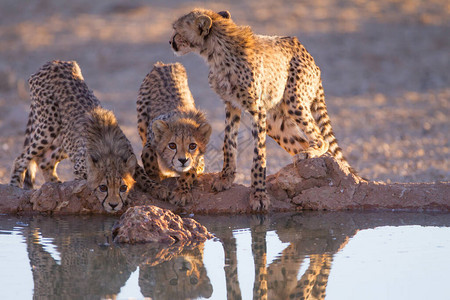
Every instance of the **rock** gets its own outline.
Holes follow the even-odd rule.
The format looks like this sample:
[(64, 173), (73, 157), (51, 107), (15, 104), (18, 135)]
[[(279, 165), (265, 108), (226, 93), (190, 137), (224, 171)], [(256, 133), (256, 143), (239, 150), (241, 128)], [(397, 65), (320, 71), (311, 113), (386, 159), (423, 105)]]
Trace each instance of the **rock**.
[(31, 211), (32, 209), (30, 203), (30, 199), (33, 193), (33, 190), (25, 190), (15, 187), (8, 185), (0, 184), (0, 193), (1, 197), (0, 204), (0, 213), (11, 213), (13, 214), (24, 211)]
[(36, 211), (48, 213), (71, 214), (78, 213), (106, 213), (98, 199), (93, 195), (91, 191), (85, 188), (85, 181), (70, 181), (62, 183), (44, 183), (41, 188), (33, 192), (30, 199), (33, 211)]
[(166, 243), (170, 245), (176, 242), (203, 242), (213, 237), (206, 228), (191, 218), (182, 218), (168, 210), (151, 205), (138, 206), (131, 207), (122, 215), (120, 219), (113, 228), (113, 238), (115, 242), (122, 243), (144, 243), (149, 242)]
[[(269, 212), (280, 212), (304, 210), (367, 210), (382, 209), (433, 210), (450, 211), (450, 182), (424, 183), (395, 183), (391, 184), (380, 182), (366, 181), (353, 174), (332, 157), (326, 155), (321, 157), (309, 159), (295, 164), (289, 164), (276, 173), (267, 177), (267, 191), (271, 201)], [(62, 183), (46, 183), (38, 190), (28, 191), (0, 184), (0, 192), (2, 199), (0, 206), (0, 213), (23, 213), (42, 212), (56, 214), (107, 214), (92, 192), (87, 189), (80, 188), (82, 182), (70, 181)], [(195, 200), (184, 207), (179, 207), (170, 203), (154, 199), (151, 194), (146, 193), (136, 190), (131, 191), (128, 197), (130, 204), (118, 213), (122, 213), (130, 206), (153, 205), (179, 213), (212, 214), (237, 214), (252, 213), (248, 202), (251, 188), (240, 184), (233, 184), (230, 189), (220, 192), (211, 192), (212, 183), (218, 174), (210, 173), (199, 176), (199, 184), (194, 188), (193, 193)], [(162, 182), (170, 188), (174, 188), (176, 182), (173, 177)]]

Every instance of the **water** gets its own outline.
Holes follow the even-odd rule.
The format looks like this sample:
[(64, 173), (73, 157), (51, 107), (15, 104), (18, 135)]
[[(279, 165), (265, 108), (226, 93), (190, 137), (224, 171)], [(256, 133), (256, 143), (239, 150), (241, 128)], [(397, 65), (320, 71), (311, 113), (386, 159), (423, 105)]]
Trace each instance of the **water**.
[(140, 299), (147, 297), (154, 299), (292, 299), (317, 299), (450, 299), (450, 287), (448, 279), (450, 272), (450, 214), (393, 212), (389, 213), (352, 213), (348, 212), (330, 213), (311, 212), (265, 216), (213, 217), (195, 216), (217, 237), (203, 244), (188, 248), (173, 246), (169, 248), (154, 244), (136, 245), (116, 245), (111, 242), (110, 230), (117, 218), (93, 216), (50, 217), (46, 216), (24, 217), (0, 216), (0, 299), (62, 298), (77, 299)]

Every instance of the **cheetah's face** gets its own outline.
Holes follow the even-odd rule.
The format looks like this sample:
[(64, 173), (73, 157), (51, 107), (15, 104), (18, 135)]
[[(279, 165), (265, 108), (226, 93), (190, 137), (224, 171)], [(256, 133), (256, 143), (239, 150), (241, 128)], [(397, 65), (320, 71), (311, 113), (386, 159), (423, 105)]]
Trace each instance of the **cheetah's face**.
[(200, 275), (199, 269), (197, 265), (202, 266), (202, 262), (195, 258), (187, 255), (185, 256), (181, 255), (172, 260), (173, 267), (173, 271), (170, 275), (171, 279), (169, 279), (169, 284), (173, 285), (184, 286), (196, 285), (199, 283)]
[[(174, 32), (169, 42), (171, 45), (173, 50), (177, 56), (180, 56), (188, 53), (194, 51), (198, 52), (202, 46), (204, 42), (203, 36), (209, 33), (209, 29), (212, 23), (211, 19), (208, 17), (194, 12), (192, 12), (178, 19), (173, 25)], [(208, 21), (209, 18), (209, 23), (207, 24), (203, 23)]]
[(180, 124), (175, 125), (166, 123), (167, 122), (159, 120), (154, 122), (152, 128), (155, 138), (156, 151), (158, 155), (158, 163), (162, 172), (165, 173), (169, 172), (184, 173), (197, 166), (200, 158), (205, 152), (211, 131), (211, 126), (207, 123), (197, 126), (192, 124), (188, 125), (184, 124), (181, 127)]
[(171, 41), (169, 42), (171, 45), (174, 52), (176, 56), (181, 56), (193, 51), (193, 48), (191, 47), (189, 42), (183, 38), (180, 34), (175, 32), (172, 37)]
[[(148, 294), (152, 294), (157, 299), (179, 299), (181, 294), (184, 299), (188, 299), (200, 297), (205, 298), (210, 298), (213, 292), (213, 288), (207, 275), (205, 267), (202, 260), (203, 254), (199, 254), (197, 250), (188, 250), (173, 259), (151, 267), (147, 265), (142, 267), (140, 270), (139, 282), (149, 290)], [(157, 286), (162, 288), (154, 288)]]
[(209, 12), (213, 15), (208, 15), (205, 10), (197, 9), (184, 16), (180, 17), (173, 25), (174, 32), (169, 43), (170, 43), (175, 54), (179, 56), (186, 54), (193, 51), (198, 52), (202, 49), (207, 38), (212, 28), (214, 20), (223, 18), (228, 19), (231, 17), (228, 11), (222, 11), (218, 13)]
[(133, 154), (125, 161), (118, 159), (113, 159), (110, 157), (103, 157), (97, 158), (89, 157), (87, 161), (88, 169), (88, 184), (106, 211), (112, 213), (120, 211), (127, 202), (128, 195), (135, 182), (133, 178), (135, 167), (136, 169), (136, 158)]

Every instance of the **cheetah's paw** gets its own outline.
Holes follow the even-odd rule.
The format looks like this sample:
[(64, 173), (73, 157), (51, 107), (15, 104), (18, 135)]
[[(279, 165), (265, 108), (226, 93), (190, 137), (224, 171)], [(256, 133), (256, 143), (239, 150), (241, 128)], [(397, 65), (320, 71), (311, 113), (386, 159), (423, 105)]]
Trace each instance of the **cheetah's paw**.
[(192, 192), (188, 190), (185, 190), (178, 188), (173, 192), (173, 198), (169, 200), (170, 203), (175, 204), (181, 206), (185, 206), (185, 205), (193, 202), (194, 198), (194, 197)]
[(232, 185), (234, 181), (235, 177), (234, 175), (222, 174), (224, 173), (220, 172), (218, 178), (215, 179), (212, 185), (212, 190), (218, 192), (229, 189)]
[(315, 157), (308, 151), (303, 151), (298, 153), (293, 157), (293, 159), (294, 163), (298, 163), (307, 159), (310, 158)]
[(170, 200), (174, 197), (173, 196), (170, 190), (166, 186), (162, 185), (155, 187), (155, 189), (156, 195), (158, 199), (166, 201), (172, 201)]
[(252, 210), (252, 211), (257, 212), (267, 212), (270, 202), (270, 200), (266, 192), (257, 192), (257, 191), (250, 194), (250, 198), (249, 203)]

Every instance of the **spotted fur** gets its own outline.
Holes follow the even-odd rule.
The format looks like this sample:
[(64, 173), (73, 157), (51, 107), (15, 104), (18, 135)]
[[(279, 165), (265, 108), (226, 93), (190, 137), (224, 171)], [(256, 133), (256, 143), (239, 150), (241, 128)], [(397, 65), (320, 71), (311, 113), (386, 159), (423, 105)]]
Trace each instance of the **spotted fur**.
[(143, 144), (142, 159), (145, 170), (149, 176), (159, 178), (179, 176), (176, 188), (172, 202), (183, 206), (193, 200), (191, 189), (199, 174), (204, 172), (204, 156), (211, 132), (211, 127), (202, 112), (196, 109), (194, 100), (188, 86), (186, 71), (180, 63), (170, 64), (156, 63), (152, 71), (145, 78), (140, 88), (139, 95), (137, 101), (138, 129)]
[(166, 198), (169, 194), (166, 188), (149, 179), (142, 168), (138, 165), (130, 143), (121, 130), (112, 112), (101, 108), (99, 101), (89, 89), (84, 81), (80, 68), (76, 62), (52, 61), (44, 65), (38, 72), (31, 76), (29, 82), (31, 89), (31, 108), (25, 135), (25, 139), (23, 151), (15, 160), (12, 171), (10, 185), (33, 189), (36, 165), (42, 170), (46, 182), (59, 182), (56, 170), (58, 163), (65, 158), (70, 158), (73, 164), (75, 178), (81, 180), (87, 180), (87, 186), (93, 190), (107, 212), (118, 212), (126, 203), (128, 194), (135, 182), (144, 190), (155, 193), (161, 198)]
[(252, 132), (254, 139), (254, 153), (251, 174), (251, 184), (253, 191), (250, 197), (250, 205), (253, 210), (267, 210), (269, 202), (266, 192), (266, 153), (265, 146), (267, 133), (289, 153), (294, 156), (294, 162), (322, 155), (328, 152), (351, 169), (345, 160), (335, 138), (326, 109), (324, 93), (319, 69), (316, 65), (313, 58), (295, 37), (266, 36), (254, 34), (249, 26), (237, 26), (231, 18), (229, 12), (216, 13), (206, 9), (196, 9), (176, 20), (173, 25), (174, 33), (170, 41), (175, 54), (182, 55), (191, 52), (195, 52), (202, 56), (209, 66), (209, 84), (221, 97), (225, 103), (225, 112), (224, 163), (220, 178), (214, 184), (215, 190), (221, 191), (230, 187), (235, 178), (237, 147), (237, 137), (242, 109), (252, 116)]

